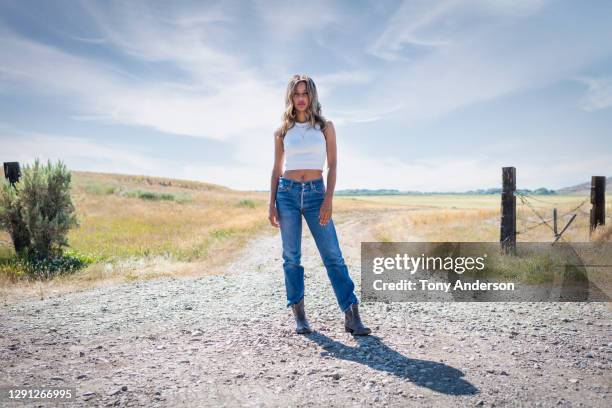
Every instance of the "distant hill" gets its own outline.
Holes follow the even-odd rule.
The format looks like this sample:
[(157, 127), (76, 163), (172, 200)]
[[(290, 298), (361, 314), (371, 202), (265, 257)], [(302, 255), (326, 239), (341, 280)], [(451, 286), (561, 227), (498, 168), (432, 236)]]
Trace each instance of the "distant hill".
[[(590, 181), (573, 186), (562, 188), (555, 191), (559, 194), (589, 194), (591, 187), (591, 182)], [(612, 187), (612, 177), (606, 177), (606, 193), (612, 193), (611, 189)]]
[(232, 192), (233, 190), (227, 187), (212, 183), (189, 180), (141, 175), (132, 175), (116, 173), (105, 173), (74, 170), (70, 172), (75, 176), (73, 180), (76, 187), (85, 186), (91, 186), (93, 182), (102, 185), (111, 187), (126, 186), (145, 186), (148, 188), (171, 188), (202, 191)]

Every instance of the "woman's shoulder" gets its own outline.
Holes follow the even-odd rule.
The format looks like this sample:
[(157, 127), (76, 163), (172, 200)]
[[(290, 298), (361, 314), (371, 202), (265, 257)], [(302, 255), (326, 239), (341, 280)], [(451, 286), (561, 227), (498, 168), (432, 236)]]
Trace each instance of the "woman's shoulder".
[(282, 127), (278, 127), (278, 128), (274, 130), (274, 137), (275, 139), (280, 138), (282, 138), (283, 134), (283, 132)]
[(330, 120), (326, 120), (325, 122), (325, 126), (323, 130), (324, 133), (329, 133), (327, 132), (334, 131), (334, 129), (335, 131), (333, 122)]

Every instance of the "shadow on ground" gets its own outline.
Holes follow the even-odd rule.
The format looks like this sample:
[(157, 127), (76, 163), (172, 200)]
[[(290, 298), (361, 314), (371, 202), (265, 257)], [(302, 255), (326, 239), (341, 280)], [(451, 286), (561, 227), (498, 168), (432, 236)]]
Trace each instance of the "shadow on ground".
[(324, 335), (319, 332), (313, 332), (305, 336), (327, 350), (321, 354), (366, 365), (376, 370), (388, 372), (401, 378), (407, 379), (414, 384), (442, 393), (450, 395), (473, 395), (479, 392), (475, 386), (462, 378), (464, 372), (445, 364), (432, 361), (410, 358), (403, 355), (385, 345), (378, 336), (354, 336), (359, 345), (355, 347), (347, 346)]

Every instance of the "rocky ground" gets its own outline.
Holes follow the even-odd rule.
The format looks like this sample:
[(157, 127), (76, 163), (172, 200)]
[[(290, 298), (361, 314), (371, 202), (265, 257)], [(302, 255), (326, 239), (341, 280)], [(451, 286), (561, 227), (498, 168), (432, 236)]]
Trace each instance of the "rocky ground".
[[(372, 336), (356, 337), (344, 332), (342, 316), (313, 241), (305, 227), (302, 258), (306, 271), (306, 312), (316, 332), (305, 336), (295, 334), (291, 310), (286, 308), (279, 235), (254, 240), (228, 266), (226, 275), (186, 279), (164, 279), (89, 290), (45, 299), (0, 305), (0, 386), (63, 386), (76, 388), (77, 397), (65, 406), (145, 406), (149, 407), (254, 406), (435, 406), (440, 407), (473, 406), (609, 407), (612, 399), (612, 315), (609, 303), (361, 303), (362, 320), (374, 330)], [(363, 221), (335, 215), (341, 245), (352, 276), (359, 290), (359, 243), (366, 238)], [(0, 406), (54, 406), (58, 403), (12, 403), (3, 400)]]

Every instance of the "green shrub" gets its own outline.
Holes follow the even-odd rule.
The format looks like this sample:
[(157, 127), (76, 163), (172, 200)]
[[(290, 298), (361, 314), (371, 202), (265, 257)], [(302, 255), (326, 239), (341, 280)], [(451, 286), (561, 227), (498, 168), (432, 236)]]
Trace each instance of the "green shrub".
[(119, 189), (118, 187), (111, 185), (94, 182), (89, 182), (82, 187), (87, 193), (97, 195), (111, 195), (117, 192)]
[(171, 201), (175, 201), (175, 195), (166, 193), (158, 193), (149, 191), (135, 190), (134, 191), (130, 191), (123, 194), (124, 196), (131, 197), (139, 198), (145, 200), (155, 201), (162, 200)]
[(19, 198), (17, 192), (4, 178), (1, 182), (0, 199), (0, 227), (10, 233), (16, 253), (20, 253), (26, 251), (30, 244), (30, 236), (27, 225), (23, 216), (23, 202)]
[(224, 239), (228, 238), (233, 235), (234, 231), (230, 229), (226, 229), (222, 228), (220, 229), (216, 229), (212, 231), (210, 235), (214, 238), (217, 239)]
[(1, 261), (0, 263), (14, 272), (15, 276), (26, 275), (31, 278), (38, 279), (48, 279), (57, 275), (75, 272), (88, 264), (88, 262), (75, 256), (63, 255), (53, 255), (47, 258), (40, 259), (23, 255), (18, 255), (10, 259)]
[(237, 206), (240, 207), (255, 208), (257, 204), (253, 200), (249, 199), (243, 199), (238, 202)]
[(0, 226), (10, 233), (16, 252), (22, 260), (26, 259), (33, 262), (50, 262), (54, 265), (58, 264), (57, 259), (61, 259), (63, 247), (68, 246), (67, 235), (70, 228), (79, 226), (75, 213), (75, 209), (70, 196), (71, 180), (71, 174), (64, 164), (60, 161), (54, 166), (49, 160), (47, 164), (42, 166), (37, 158), (33, 166), (24, 165), (22, 178), (13, 188), (6, 180), (2, 180), (0, 196)]

